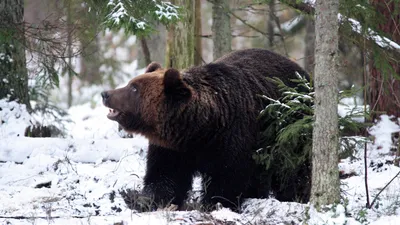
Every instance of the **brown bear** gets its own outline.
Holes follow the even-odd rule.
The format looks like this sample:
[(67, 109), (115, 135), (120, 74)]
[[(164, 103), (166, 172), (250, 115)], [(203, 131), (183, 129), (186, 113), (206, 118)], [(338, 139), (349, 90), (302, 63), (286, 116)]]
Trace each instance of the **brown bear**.
[[(132, 200), (129, 207), (141, 210), (153, 210), (152, 206), (163, 207), (173, 203), (181, 208), (191, 186), (193, 176), (200, 173), (203, 177), (203, 189), (202, 204), (211, 205), (220, 202), (225, 206), (236, 208), (242, 198), (267, 196), (269, 190), (259, 193), (257, 166), (252, 156), (257, 148), (257, 138), (259, 131), (257, 118), (264, 105), (260, 95), (276, 98), (280, 95), (276, 86), (265, 77), (278, 77), (290, 86), (290, 80), (296, 78), (295, 71), (308, 78), (307, 73), (297, 64), (282, 56), (267, 50), (257, 49), (248, 49), (233, 52), (211, 63), (179, 71), (172, 68), (163, 70), (158, 63), (151, 63), (143, 74), (132, 79), (125, 87), (101, 93), (104, 105), (110, 108), (109, 119), (117, 121), (126, 131), (143, 135), (149, 139), (146, 171), (143, 190), (139, 193), (131, 191)], [(135, 202), (140, 199), (150, 199), (150, 206)]]

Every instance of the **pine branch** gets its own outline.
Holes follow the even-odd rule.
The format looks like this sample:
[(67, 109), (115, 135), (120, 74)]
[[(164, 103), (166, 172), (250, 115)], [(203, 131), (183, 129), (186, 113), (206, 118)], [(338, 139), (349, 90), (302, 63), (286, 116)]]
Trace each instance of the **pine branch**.
[[(360, 44), (360, 46), (365, 43), (365, 47), (376, 47), (383, 50), (387, 51), (390, 55), (390, 59), (397, 62), (400, 58), (400, 48), (397, 48), (392, 45), (387, 43), (397, 43), (387, 38), (379, 35), (377, 33), (371, 30), (369, 33), (373, 36), (361, 34), (357, 31), (359, 30), (352, 29), (351, 36), (355, 39), (351, 40)], [(315, 13), (315, 9), (312, 3), (300, 2), (297, 0), (281, 0), (281, 2), (305, 14), (312, 15), (312, 17)], [(343, 30), (344, 24), (340, 23), (339, 31), (343, 36)], [(386, 44), (382, 45), (382, 39)], [(343, 22), (343, 18), (339, 20)]]

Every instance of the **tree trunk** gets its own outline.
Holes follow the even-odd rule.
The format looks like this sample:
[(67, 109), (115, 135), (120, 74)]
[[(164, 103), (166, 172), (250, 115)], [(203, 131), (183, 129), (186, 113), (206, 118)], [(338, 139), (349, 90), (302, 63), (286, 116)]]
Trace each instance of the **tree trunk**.
[(201, 65), (203, 60), (202, 59), (202, 39), (201, 37), (202, 33), (201, 14), (201, 0), (195, 0), (195, 47), (194, 64), (197, 65)]
[[(81, 64), (80, 75), (80, 79), (87, 82), (89, 84), (101, 84), (102, 82), (102, 77), (99, 69), (101, 64), (100, 61), (98, 53), (99, 53), (99, 45), (98, 38), (96, 37), (91, 41), (86, 43), (82, 40), (81, 43), (85, 45), (81, 46), (83, 47), (83, 54), (81, 55), (80, 66)], [(86, 37), (82, 37), (82, 39), (83, 39)]]
[[(149, 60), (152, 62), (157, 62), (163, 64), (166, 60), (166, 50), (167, 34), (165, 26), (161, 24), (159, 24), (155, 26), (156, 32), (151, 33), (150, 35), (145, 37), (145, 41), (150, 55), (146, 56), (145, 50), (142, 45), (140, 48), (137, 48), (138, 63), (138, 67), (141, 68), (147, 67), (149, 63), (148, 62)], [(147, 59), (145, 58), (149, 57), (149, 59)]]
[[(392, 71), (386, 70), (386, 74), (382, 73), (382, 68), (378, 69), (372, 59), (369, 64), (370, 72), (370, 90), (369, 103), (372, 114), (373, 121), (378, 117), (380, 113), (373, 113), (376, 112), (383, 112), (389, 115), (393, 115), (396, 117), (400, 117), (400, 80), (395, 78), (396, 74), (400, 77), (400, 63), (397, 59), (397, 63), (390, 63), (393, 69)], [(376, 8), (378, 12), (385, 17), (385, 21), (379, 25), (379, 29), (391, 36), (389, 38), (399, 44), (400, 44), (400, 32), (399, 28), (400, 20), (400, 15), (399, 13), (400, 7), (396, 1), (382, 0), (373, 0), (372, 3)]]
[(269, 10), (266, 10), (267, 16), (268, 16), (267, 27), (268, 35), (267, 48), (272, 50), (274, 42), (274, 25), (275, 17), (274, 19), (275, 9), (275, 1), (273, 0), (271, 0), (268, 5)]
[(140, 38), (140, 40), (141, 46), (145, 61), (146, 66), (150, 64), (152, 60), (151, 59), (150, 51), (148, 46), (147, 43), (146, 39), (144, 37)]
[(315, 61), (314, 57), (315, 47), (315, 25), (314, 20), (308, 19), (307, 18), (306, 24), (305, 47), (304, 66), (305, 70), (310, 74), (313, 76), (314, 72)]
[(337, 69), (338, 43), (339, 38), (338, 33), (339, 24), (337, 18), (339, 6), (338, 0), (326, 0), (322, 1), (316, 1), (316, 20), (315, 25), (316, 35), (315, 62), (316, 60), (315, 71), (315, 120), (313, 132), (312, 161), (312, 175), (311, 202), (318, 208), (323, 205), (335, 203), (339, 202), (340, 194), (338, 164), (338, 152), (339, 146), (338, 133), (338, 116), (337, 112), (338, 102), (338, 73)]
[(72, 68), (72, 16), (71, 1), (68, 1), (67, 4), (67, 52), (68, 62), (67, 71), (68, 79), (67, 92), (68, 90), (67, 97), (67, 103), (68, 107), (72, 107), (72, 97), (73, 99), (72, 92), (73, 75)]
[(193, 1), (179, 0), (175, 0), (170, 3), (180, 6), (182, 10), (182, 20), (178, 23), (174, 25), (170, 26), (168, 34), (167, 49), (166, 66), (178, 69), (183, 69), (193, 65), (194, 63), (194, 12), (195, 10)]
[(81, 47), (80, 48), (82, 52), (80, 56), (80, 73), (78, 78), (83, 81), (82, 85), (101, 84), (103, 83), (103, 75), (100, 71), (100, 67), (105, 58), (101, 55), (99, 55), (100, 51), (100, 45), (98, 35), (97, 35), (100, 30), (101, 26), (98, 20), (98, 16), (95, 16), (94, 13), (86, 13), (90, 9), (88, 5), (82, 6), (77, 2), (72, 1), (70, 4), (72, 4), (72, 17), (79, 19), (79, 30), (83, 31), (85, 32), (80, 32), (77, 30), (74, 31), (74, 37), (76, 34), (79, 39)]
[(24, 0), (2, 0), (0, 3), (0, 99), (7, 98), (10, 100), (16, 100), (20, 103), (25, 104), (27, 109), (31, 110), (28, 91), (28, 75), (26, 65), (25, 49), (24, 44), (25, 40), (24, 35)]
[(231, 34), (230, 17), (228, 13), (229, 9), (229, 0), (212, 0), (213, 5), (212, 10), (212, 35), (214, 47), (213, 48), (213, 56), (214, 60), (222, 56), (231, 51)]

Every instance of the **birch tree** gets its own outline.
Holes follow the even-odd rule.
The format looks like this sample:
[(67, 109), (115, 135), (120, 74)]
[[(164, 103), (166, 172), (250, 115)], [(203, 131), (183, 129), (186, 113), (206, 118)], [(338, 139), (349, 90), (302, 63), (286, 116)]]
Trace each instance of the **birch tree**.
[(331, 204), (339, 201), (340, 195), (339, 183), (338, 160), (339, 137), (337, 109), (338, 107), (338, 73), (337, 69), (338, 43), (339, 38), (338, 33), (339, 24), (337, 19), (339, 7), (339, 0), (325, 0), (323, 1), (316, 1), (316, 13), (315, 30), (316, 34), (315, 47), (315, 73), (314, 77), (315, 81), (315, 120), (313, 132), (312, 159), (312, 175), (311, 202), (318, 208), (322, 205)]

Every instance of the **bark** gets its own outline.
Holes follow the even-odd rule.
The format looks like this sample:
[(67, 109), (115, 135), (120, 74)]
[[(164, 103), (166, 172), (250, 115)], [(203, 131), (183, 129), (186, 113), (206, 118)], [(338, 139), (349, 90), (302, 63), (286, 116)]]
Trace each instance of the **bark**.
[(195, 47), (194, 64), (197, 65), (201, 65), (202, 63), (202, 42), (201, 34), (202, 36), (201, 11), (201, 0), (195, 0)]
[(150, 51), (145, 38), (140, 38), (140, 42), (141, 44), (142, 50), (144, 57), (146, 66), (150, 64), (152, 62), (151, 59)]
[(182, 8), (182, 20), (178, 23), (174, 25), (170, 26), (168, 34), (167, 48), (166, 67), (172, 67), (178, 69), (183, 69), (193, 65), (194, 63), (194, 1), (179, 0), (175, 0), (170, 2)]
[(85, 6), (83, 7), (77, 2), (72, 1), (70, 4), (72, 4), (72, 17), (78, 19), (79, 23), (74, 25), (74, 37), (72, 42), (76, 44), (77, 38), (79, 41), (81, 46), (79, 50), (83, 52), (79, 55), (81, 56), (80, 65), (80, 70), (79, 79), (85, 82), (81, 85), (102, 84), (103, 82), (103, 75), (100, 71), (100, 67), (105, 58), (101, 55), (99, 55), (100, 51), (100, 45), (99, 41), (98, 34), (101, 28), (98, 20), (98, 16), (95, 16), (94, 13), (87, 13), (89, 6)]
[(68, 107), (72, 107), (72, 85), (73, 81), (72, 64), (72, 14), (71, 3), (69, 0), (67, 7), (67, 50), (68, 62), (67, 73), (68, 77), (67, 92), (67, 103)]
[(338, 108), (338, 73), (337, 69), (338, 41), (339, 40), (338, 31), (339, 26), (337, 18), (339, 4), (338, 0), (325, 0), (316, 2), (316, 17), (315, 28), (316, 32), (315, 63), (315, 120), (313, 132), (312, 159), (312, 175), (311, 202), (318, 208), (323, 205), (335, 203), (339, 202), (340, 194), (338, 164), (338, 158), (339, 140), (337, 106)]
[[(381, 68), (377, 68), (374, 61), (372, 59), (369, 64), (370, 72), (370, 89), (369, 104), (371, 108), (372, 116), (373, 121), (383, 112), (389, 115), (393, 115), (396, 117), (400, 117), (400, 63), (398, 59), (397, 62), (391, 62), (392, 71), (387, 70), (385, 75)], [(379, 13), (385, 17), (385, 21), (379, 25), (379, 29), (388, 34), (390, 39), (400, 44), (400, 15), (399, 13), (400, 7), (396, 1), (382, 0), (375, 0), (371, 2), (376, 8)], [(380, 113), (373, 113), (378, 112)]]
[(274, 23), (275, 17), (274, 19), (275, 9), (275, 1), (273, 0), (269, 2), (268, 6), (269, 10), (266, 11), (268, 15), (267, 29), (268, 33), (268, 42), (267, 47), (268, 49), (272, 49), (273, 48), (274, 34)]
[(16, 100), (20, 103), (25, 104), (28, 110), (31, 110), (28, 91), (28, 75), (26, 65), (24, 29), (24, 0), (2, 0), (0, 3), (0, 99), (7, 98), (10, 100)]
[(214, 47), (213, 48), (213, 56), (214, 60), (222, 56), (231, 51), (231, 31), (229, 9), (229, 0), (212, 0), (213, 5), (212, 10), (212, 34)]
[(151, 62), (153, 62), (164, 63), (166, 59), (166, 50), (167, 34), (165, 26), (161, 24), (159, 24), (154, 28), (158, 31), (156, 32), (152, 32), (151, 35), (145, 37), (145, 41), (149, 52), (149, 56), (144, 52), (145, 50), (143, 47), (137, 48), (138, 64), (139, 68), (143, 68), (147, 66), (148, 64), (149, 59), (146, 58), (149, 57)]
[[(81, 58), (80, 62), (81, 66), (80, 75), (80, 79), (87, 82), (89, 84), (101, 84), (102, 82), (102, 78), (101, 74), (99, 70), (101, 63), (98, 55), (99, 51), (99, 45), (98, 40), (95, 36), (94, 40), (91, 41), (83, 46), (82, 46), (84, 51)], [(85, 41), (81, 41), (82, 44)]]
[(314, 53), (315, 49), (315, 24), (313, 20), (309, 19), (308, 19), (306, 23), (306, 27), (305, 44), (306, 45), (305, 50), (304, 63), (304, 67), (307, 72), (313, 76), (314, 73), (315, 59)]

